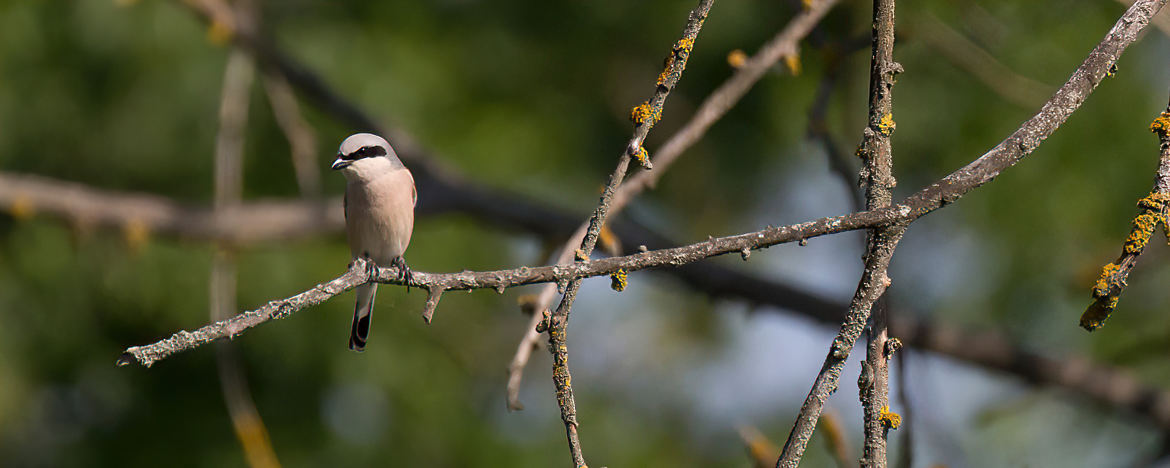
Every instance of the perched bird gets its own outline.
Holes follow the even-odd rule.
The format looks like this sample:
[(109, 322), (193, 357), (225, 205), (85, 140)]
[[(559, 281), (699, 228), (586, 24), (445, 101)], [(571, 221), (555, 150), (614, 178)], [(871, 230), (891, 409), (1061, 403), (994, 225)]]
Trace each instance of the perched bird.
[[(371, 133), (359, 133), (350, 136), (342, 142), (331, 169), (341, 171), (347, 180), (344, 208), (348, 243), (354, 260), (360, 257), (371, 261), (376, 265), (394, 265), (399, 267), (400, 278), (409, 281), (410, 271), (402, 257), (411, 239), (417, 195), (412, 174), (402, 163), (386, 140)], [(349, 349), (363, 352), (368, 337), (377, 284), (369, 283), (356, 288), (356, 302), (349, 343)]]

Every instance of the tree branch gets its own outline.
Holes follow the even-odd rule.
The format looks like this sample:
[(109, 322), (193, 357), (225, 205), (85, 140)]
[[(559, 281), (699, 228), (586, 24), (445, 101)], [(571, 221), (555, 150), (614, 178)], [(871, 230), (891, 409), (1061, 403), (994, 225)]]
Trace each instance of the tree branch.
[[(717, 238), (684, 246), (650, 251), (629, 255), (568, 264), (474, 272), (441, 273), (413, 272), (410, 286), (436, 291), (483, 289), (503, 290), (510, 287), (542, 283), (564, 283), (585, 278), (612, 274), (618, 270), (635, 271), (659, 267), (684, 265), (714, 256), (743, 252), (835, 233), (888, 224), (906, 218), (909, 208), (869, 211), (780, 227), (770, 227), (757, 231)], [(284, 318), (301, 309), (318, 304), (368, 281), (402, 285), (396, 267), (379, 267), (372, 279), (366, 271), (366, 262), (358, 260), (354, 262), (345, 274), (292, 297), (271, 302), (256, 310), (244, 312), (230, 319), (205, 326), (193, 332), (181, 331), (169, 338), (147, 346), (128, 348), (119, 363), (123, 365), (135, 362), (148, 366), (177, 352), (184, 351), (221, 338), (234, 338), (248, 329), (273, 319)]]
[[(875, 0), (873, 8), (873, 30), (870, 87), (869, 124), (864, 130), (862, 153), (867, 209), (890, 207), (892, 199), (892, 190), (896, 183), (892, 173), (892, 148), (890, 137), (895, 129), (892, 111), (892, 90), (896, 76), (903, 68), (893, 60), (892, 53), (895, 37), (895, 0)], [(864, 415), (865, 440), (863, 448), (862, 466), (881, 468), (887, 467), (886, 436), (890, 425), (885, 424), (885, 416), (889, 410), (888, 384), (889, 374), (887, 346), (888, 332), (887, 328), (888, 300), (882, 299), (883, 292), (879, 292), (869, 331), (866, 363), (863, 367), (859, 379), (859, 389)], [(867, 256), (874, 256), (888, 250), (891, 257), (905, 227), (870, 228), (867, 238)], [(891, 282), (883, 271), (880, 276), (885, 285), (869, 285), (883, 290)], [(851, 347), (851, 343), (844, 347), (846, 358)]]

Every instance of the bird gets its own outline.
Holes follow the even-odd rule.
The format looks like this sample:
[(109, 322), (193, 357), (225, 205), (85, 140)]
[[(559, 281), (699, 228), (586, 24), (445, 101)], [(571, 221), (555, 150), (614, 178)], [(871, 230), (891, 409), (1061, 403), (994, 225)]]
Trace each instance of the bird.
[[(346, 138), (341, 144), (331, 169), (341, 172), (346, 179), (344, 206), (347, 239), (353, 259), (363, 258), (375, 265), (393, 265), (399, 268), (399, 278), (408, 284), (411, 280), (411, 272), (403, 256), (411, 239), (417, 194), (413, 177), (384, 138), (370, 133), (357, 133)], [(368, 338), (377, 285), (373, 282), (356, 287), (356, 301), (348, 348), (360, 352), (364, 350)]]

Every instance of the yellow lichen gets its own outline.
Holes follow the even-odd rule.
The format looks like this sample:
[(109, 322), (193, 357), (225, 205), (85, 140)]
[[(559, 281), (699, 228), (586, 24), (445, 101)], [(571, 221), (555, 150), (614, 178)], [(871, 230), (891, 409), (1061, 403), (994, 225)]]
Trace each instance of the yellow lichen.
[(18, 195), (11, 203), (9, 207), (9, 212), (12, 217), (18, 220), (30, 219), (35, 213), (35, 208), (30, 200), (25, 196)]
[(1170, 138), (1170, 112), (1162, 112), (1159, 117), (1155, 118), (1150, 127), (1150, 131), (1156, 133), (1162, 138)]
[(616, 291), (620, 292), (624, 290), (628, 284), (628, 280), (627, 273), (624, 269), (619, 269), (611, 275), (611, 288)]
[(688, 57), (693, 48), (694, 43), (693, 39), (687, 38), (683, 38), (676, 42), (672, 49), (673, 53), (678, 57), (684, 59)]
[(887, 406), (882, 408), (879, 417), (879, 419), (882, 425), (891, 429), (897, 429), (901, 423), (901, 417), (899, 414), (889, 411), (889, 407)]
[(813, 5), (813, 0), (802, 0), (802, 4), (803, 10), (807, 12), (807, 11), (812, 10), (811, 9)]
[(1155, 192), (1150, 193), (1147, 197), (1141, 199), (1137, 202), (1137, 206), (1147, 210), (1162, 211), (1166, 208), (1166, 204), (1170, 199), (1170, 193)]
[(655, 124), (661, 117), (661, 112), (653, 108), (648, 101), (645, 101), (639, 105), (634, 107), (631, 111), (630, 119), (636, 125), (642, 125), (646, 123)]
[(668, 57), (663, 70), (658, 77), (656, 81), (657, 86), (667, 87), (669, 79), (671, 75), (671, 69), (673, 65), (674, 58), (672, 54), (672, 56)]
[(733, 68), (740, 68), (745, 65), (748, 59), (747, 54), (743, 50), (739, 49), (735, 49), (730, 52), (727, 57), (727, 63)]
[(649, 156), (647, 151), (644, 147), (640, 146), (634, 151), (632, 155), (640, 164), (645, 165), (647, 164)]
[(1129, 254), (1135, 254), (1139, 253), (1144, 249), (1160, 220), (1159, 215), (1148, 211), (1140, 214), (1133, 220), (1133, 226), (1130, 233), (1125, 242), (1124, 251)]
[(896, 124), (894, 121), (891, 113), (887, 113), (882, 116), (877, 126), (880, 133), (885, 136), (890, 136), (896, 128)]
[(1114, 263), (1110, 263), (1104, 266), (1101, 274), (1092, 290), (1093, 297), (1099, 298), (1108, 297), (1110, 287), (1114, 282), (1113, 278), (1120, 270), (1120, 265)]
[(802, 68), (800, 58), (798, 53), (794, 53), (785, 56), (783, 58), (785, 65), (792, 75), (796, 76), (800, 75)]

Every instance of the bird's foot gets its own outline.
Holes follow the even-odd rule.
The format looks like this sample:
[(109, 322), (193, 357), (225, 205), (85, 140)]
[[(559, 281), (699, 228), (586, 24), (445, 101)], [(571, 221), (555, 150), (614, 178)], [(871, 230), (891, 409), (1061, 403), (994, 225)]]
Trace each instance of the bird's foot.
[(398, 268), (398, 278), (406, 287), (408, 293), (410, 289), (410, 285), (413, 281), (413, 275), (411, 270), (402, 256), (398, 256), (394, 260), (392, 264)]
[(374, 261), (370, 258), (368, 254), (364, 254), (363, 257), (366, 263), (367, 274), (368, 276), (368, 280), (372, 282), (377, 276), (378, 267)]

